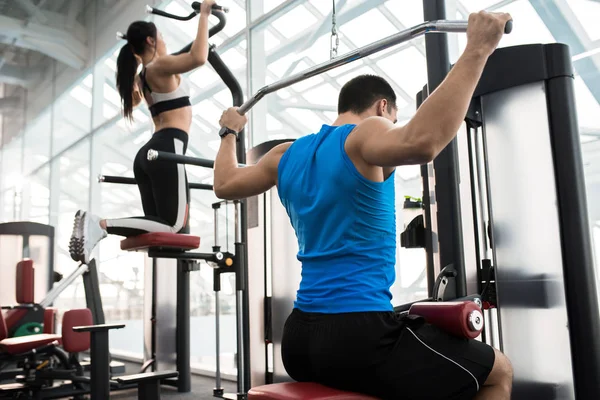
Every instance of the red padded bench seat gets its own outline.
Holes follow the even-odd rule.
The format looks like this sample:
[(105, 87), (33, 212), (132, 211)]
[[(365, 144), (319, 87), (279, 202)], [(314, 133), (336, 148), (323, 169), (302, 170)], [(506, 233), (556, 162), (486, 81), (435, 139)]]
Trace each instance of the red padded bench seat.
[(361, 394), (343, 391), (327, 387), (316, 383), (304, 382), (287, 382), (285, 383), (279, 383), (260, 386), (251, 389), (248, 393), (248, 400), (377, 400), (377, 398)]
[(149, 249), (155, 247), (188, 250), (197, 249), (200, 245), (200, 237), (185, 234), (163, 233), (148, 233), (130, 237), (122, 240), (120, 245), (121, 249), (129, 251)]
[(37, 334), (35, 335), (31, 335), (5, 339), (0, 342), (0, 351), (13, 355), (26, 352), (57, 341), (60, 345), (61, 341), (61, 335), (51, 334)]

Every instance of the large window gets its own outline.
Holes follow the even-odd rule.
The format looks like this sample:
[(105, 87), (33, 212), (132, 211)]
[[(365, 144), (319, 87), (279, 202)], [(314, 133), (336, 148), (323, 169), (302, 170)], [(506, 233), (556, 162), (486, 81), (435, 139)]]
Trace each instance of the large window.
[(14, 138), (9, 143), (4, 145), (1, 159), (2, 165), (1, 169), (3, 177), (1, 183), (0, 193), (2, 196), (2, 202), (1, 219), (5, 221), (12, 221), (21, 219), (23, 182), (22, 163), (22, 149), (23, 141), (22, 137)]
[[(361, 74), (374, 74), (384, 77), (393, 87), (397, 95), (398, 116), (399, 124), (405, 123), (415, 112), (416, 106), (414, 99), (417, 92), (421, 90), (427, 79), (423, 38), (385, 51), (298, 83), (267, 96), (252, 111), (252, 132), (253, 146), (268, 140), (299, 137), (318, 131), (322, 125), (332, 123), (337, 115), (337, 96), (344, 83)], [(253, 92), (265, 85), (287, 77), (330, 59), (331, 17), (331, 2), (308, 1), (299, 3), (285, 13), (275, 15), (272, 20), (251, 31), (252, 49), (251, 87)], [(388, 36), (411, 25), (415, 25), (423, 21), (421, 6), (409, 7), (402, 5), (403, 12), (398, 13), (399, 5), (394, 1), (379, 1), (375, 2), (338, 2), (345, 4), (336, 10), (340, 37), (338, 53), (340, 55)], [(392, 288), (394, 305), (426, 297), (425, 253), (423, 249), (406, 249), (399, 247), (397, 255), (397, 281)], [(402, 210), (404, 196), (422, 197), (420, 170), (418, 166), (399, 168), (396, 175), (397, 204), (398, 212), (397, 231), (399, 236), (405, 225)], [(363, 26), (378, 26), (377, 30), (364, 30)], [(300, 25), (292, 21), (304, 21)]]
[[(152, 120), (145, 104), (136, 109), (133, 123), (120, 118), (120, 100), (115, 86), (116, 58), (124, 42), (116, 42), (114, 47), (78, 76), (77, 84), (56, 91), (56, 101), (39, 115), (29, 117), (23, 132), (0, 149), (0, 221), (26, 219), (56, 226), (56, 269), (67, 274), (76, 267), (67, 250), (75, 211), (82, 208), (107, 219), (143, 215), (138, 190), (134, 185), (98, 184), (94, 175), (101, 174), (133, 177), (132, 164), (137, 151), (153, 134)], [(240, 82), (246, 100), (261, 87), (330, 59), (331, 16), (332, 2), (323, 0), (278, 1), (274, 0), (232, 0), (225, 3), (230, 9), (225, 30), (209, 40)], [(596, 239), (600, 237), (598, 225), (600, 218), (600, 109), (599, 66), (600, 30), (593, 17), (600, 12), (600, 1), (568, 0), (562, 2), (487, 0), (448, 0), (447, 19), (466, 19), (470, 12), (482, 9), (511, 12), (515, 21), (513, 32), (502, 39), (501, 46), (559, 41), (570, 45), (575, 71), (575, 93), (580, 128), (591, 226)], [(330, 124), (337, 116), (337, 96), (343, 84), (359, 74), (370, 73), (385, 77), (398, 95), (399, 124), (405, 123), (415, 114), (415, 95), (428, 80), (423, 36), (263, 97), (250, 113), (249, 148), (272, 139), (296, 138), (318, 131), (322, 124)], [(107, 321), (123, 321), (128, 327), (111, 334), (112, 351), (143, 357), (144, 254), (120, 251), (118, 237), (110, 237), (101, 243), (96, 254), (100, 273), (101, 289)], [(422, 0), (336, 0), (336, 15), (340, 55), (423, 22)], [(211, 65), (205, 65), (185, 75), (190, 81), (193, 118), (187, 155), (213, 159), (219, 147), (218, 122), (222, 111), (232, 105), (231, 94)], [(214, 369), (214, 299), (212, 270), (205, 267), (191, 275), (191, 334), (204, 339), (192, 341), (191, 355), (196, 367)], [(218, 200), (211, 191), (191, 190), (191, 233), (202, 237), (200, 252), (210, 252), (215, 242), (233, 249), (233, 207), (223, 207), (219, 212), (219, 238), (214, 238), (214, 213), (212, 205)], [(395, 305), (426, 297), (425, 250), (397, 248), (397, 281), (392, 288)], [(234, 372), (235, 339), (234, 296), (235, 283), (232, 276), (223, 276), (221, 296), (223, 369)], [(184, 22), (142, 14), (142, 10), (130, 19), (147, 18), (156, 23), (172, 53), (194, 40), (199, 19)], [(405, 196), (422, 197), (420, 167), (401, 167), (396, 172), (398, 237), (408, 221), (402, 206)], [(86, 303), (80, 280), (64, 292), (57, 304), (65, 308), (82, 306)], [(189, 14), (191, 0), (151, 1), (171, 13)], [(188, 181), (211, 184), (214, 178), (211, 169), (187, 166)], [(451, 62), (455, 62), (467, 44), (465, 34), (448, 34)]]
[(72, 88), (55, 102), (53, 106), (54, 119), (53, 124), (53, 156), (58, 154), (90, 132), (92, 97), (88, 76), (84, 81)]

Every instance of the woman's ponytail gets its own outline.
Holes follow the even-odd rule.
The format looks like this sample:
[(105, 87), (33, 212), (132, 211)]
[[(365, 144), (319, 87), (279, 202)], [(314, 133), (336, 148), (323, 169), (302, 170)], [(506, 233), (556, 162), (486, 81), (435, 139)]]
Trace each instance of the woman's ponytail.
[(116, 85), (122, 101), (123, 114), (126, 119), (133, 120), (132, 115), (134, 103), (133, 94), (136, 74), (139, 64), (138, 59), (135, 55), (141, 56), (144, 52), (146, 48), (146, 39), (151, 36), (156, 42), (157, 34), (157, 30), (154, 23), (145, 21), (135, 21), (129, 27), (126, 34), (121, 37), (128, 41), (121, 49), (117, 59)]
[(124, 117), (132, 121), (133, 103), (133, 92), (135, 80), (135, 76), (138, 68), (138, 61), (129, 44), (125, 44), (121, 49), (117, 59), (116, 85), (122, 101), (123, 113)]

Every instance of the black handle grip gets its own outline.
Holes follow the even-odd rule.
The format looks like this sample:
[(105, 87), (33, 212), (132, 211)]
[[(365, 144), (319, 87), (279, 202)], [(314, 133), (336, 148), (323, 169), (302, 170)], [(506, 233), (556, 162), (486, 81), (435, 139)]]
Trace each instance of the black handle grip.
[(508, 21), (505, 26), (504, 33), (507, 34), (511, 33), (513, 28), (513, 21), (512, 19)]
[(146, 12), (150, 14), (153, 14), (172, 19), (183, 21), (188, 21), (192, 19), (197, 15), (196, 12), (193, 12), (187, 16), (180, 16), (169, 13), (166, 12), (155, 8), (150, 6), (146, 6)]
[[(226, 7), (224, 7), (213, 3), (212, 10), (217, 11), (226, 12), (226, 13), (230, 10)], [(196, 12), (200, 12), (201, 3), (196, 1), (191, 4), (191, 6)]]

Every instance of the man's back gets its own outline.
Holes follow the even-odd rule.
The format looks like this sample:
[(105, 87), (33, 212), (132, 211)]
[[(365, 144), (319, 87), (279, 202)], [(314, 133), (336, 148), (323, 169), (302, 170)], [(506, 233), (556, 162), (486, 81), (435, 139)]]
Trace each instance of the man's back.
[(278, 192), (298, 239), (299, 249), (298, 258), (302, 263), (302, 279), (294, 307), (306, 312), (335, 313), (365, 311), (388, 311), (392, 309), (390, 288), (395, 278), (396, 223), (395, 218), (394, 173), (383, 182), (374, 182), (362, 177), (344, 150), (344, 142), (355, 125), (345, 125), (338, 127), (324, 125), (319, 133), (306, 136), (296, 140), (282, 156), (278, 168)]

